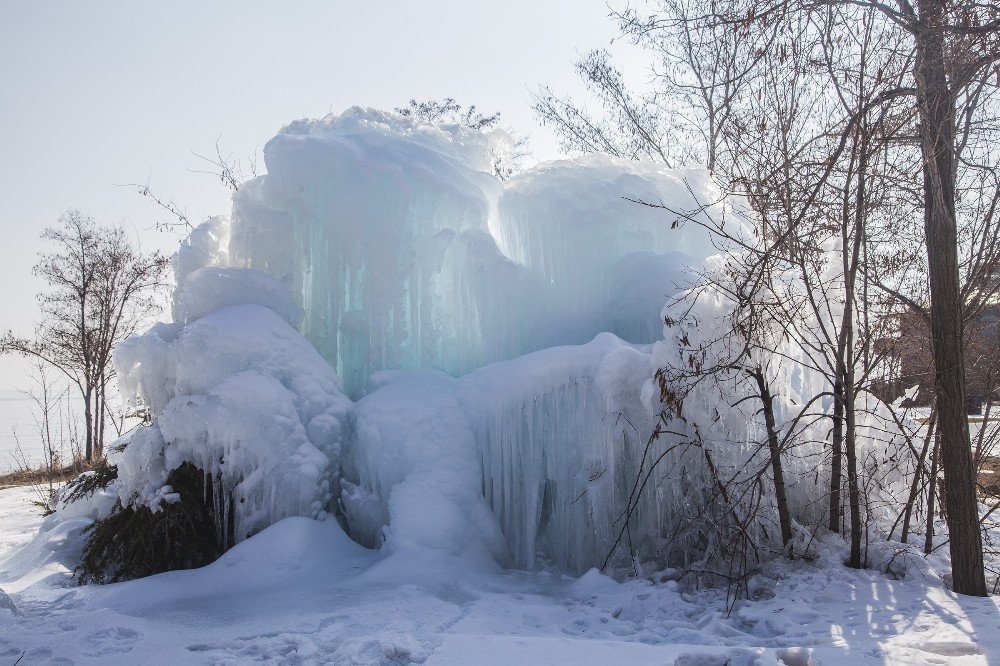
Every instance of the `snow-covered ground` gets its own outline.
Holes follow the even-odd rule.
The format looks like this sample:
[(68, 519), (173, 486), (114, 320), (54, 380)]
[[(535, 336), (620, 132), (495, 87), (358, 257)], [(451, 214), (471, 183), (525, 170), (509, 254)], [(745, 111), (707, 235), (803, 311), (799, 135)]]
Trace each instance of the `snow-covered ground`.
[(69, 520), (37, 537), (42, 523), (29, 488), (0, 490), (0, 587), (9, 597), (0, 596), (0, 664), (24, 664), (333, 663), (522, 664), (528, 663), (715, 664), (1000, 664), (1000, 611), (997, 600), (959, 597), (946, 590), (933, 574), (895, 581), (877, 572), (848, 570), (837, 563), (837, 546), (827, 546), (818, 562), (779, 563), (754, 582), (754, 600), (740, 603), (727, 615), (724, 590), (681, 590), (675, 582), (632, 581), (621, 584), (592, 571), (577, 579), (545, 571), (457, 570), (455, 561), (424, 561), (387, 557), (353, 543), (334, 522), (289, 517), (242, 543), (208, 567), (107, 586), (76, 587), (70, 575), (85, 519)]

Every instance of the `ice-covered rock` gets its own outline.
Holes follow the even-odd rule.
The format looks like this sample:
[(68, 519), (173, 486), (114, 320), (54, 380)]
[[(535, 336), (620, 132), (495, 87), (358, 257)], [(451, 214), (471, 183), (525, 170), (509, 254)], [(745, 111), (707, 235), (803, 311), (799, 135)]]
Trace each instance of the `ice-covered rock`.
[[(189, 323), (159, 324), (144, 335), (130, 337), (116, 349), (115, 361), (123, 394), (135, 405), (147, 407), (153, 419), (152, 425), (135, 429), (124, 449), (110, 458), (119, 470), (116, 490), (124, 505), (144, 504), (154, 509), (174, 499), (166, 478), (186, 461), (212, 477), (221, 516), (233, 515), (232, 531), (237, 541), (288, 515), (319, 516), (329, 505), (331, 487), (337, 484), (341, 448), (351, 407), (336, 375), (309, 343), (275, 312), (258, 304), (228, 306)], [(253, 277), (242, 286), (248, 287), (268, 281)]]

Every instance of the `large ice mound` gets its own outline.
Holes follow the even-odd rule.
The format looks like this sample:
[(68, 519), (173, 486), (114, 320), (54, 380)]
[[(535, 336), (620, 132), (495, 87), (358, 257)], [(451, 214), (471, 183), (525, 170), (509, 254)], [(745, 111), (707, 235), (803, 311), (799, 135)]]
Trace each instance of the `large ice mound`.
[[(219, 515), (233, 515), (235, 542), (285, 517), (338, 515), (356, 541), (413, 562), (495, 562), (531, 567), (543, 562), (580, 572), (599, 565), (618, 543), (616, 565), (647, 561), (689, 565), (719, 537), (715, 525), (701, 529), (721, 478), (765, 481), (761, 416), (742, 372), (717, 383), (673, 387), (684, 394), (684, 415), (667, 418), (654, 375), (658, 369), (686, 369), (696, 354), (725, 359), (734, 352), (714, 341), (732, 322), (734, 305), (723, 292), (704, 288), (695, 299), (671, 300), (686, 285), (688, 265), (708, 272), (725, 268), (708, 231), (683, 210), (722, 219), (729, 210), (707, 173), (597, 156), (545, 163), (500, 182), (491, 171), (510, 138), (453, 125), (433, 126), (391, 113), (353, 107), (337, 117), (292, 123), (264, 148), (268, 174), (241, 186), (234, 198), (233, 218), (214, 217), (192, 231), (175, 258), (174, 323), (160, 324), (118, 346), (115, 360), (123, 393), (152, 416), (116, 458), (120, 501), (156, 507), (173, 499), (168, 473), (187, 461), (217, 479)], [(822, 403), (802, 426), (796, 416), (826, 380), (807, 362), (802, 341), (783, 335), (763, 342), (762, 350), (779, 352), (768, 368), (768, 378), (785, 389), (775, 402), (778, 425), (794, 453), (785, 470), (793, 519), (814, 522), (827, 475), (822, 468)], [(776, 507), (762, 499), (751, 528), (773, 541)], [(892, 440), (897, 426), (882, 417), (858, 427)]]
[(436, 368), (457, 376), (488, 363), (559, 344), (582, 344), (605, 330), (633, 342), (652, 342), (659, 336), (659, 309), (683, 280), (683, 269), (714, 253), (708, 233), (694, 223), (671, 228), (675, 215), (627, 201), (632, 198), (687, 211), (720, 198), (706, 171), (670, 171), (656, 165), (598, 156), (542, 164), (503, 183), (491, 173), (496, 152), (510, 144), (501, 132), (487, 134), (457, 125), (434, 126), (395, 114), (356, 107), (324, 119), (298, 121), (285, 128), (264, 147), (267, 174), (240, 187), (234, 201), (230, 262), (275, 275), (294, 294), (306, 312), (302, 332), (341, 374), (349, 394), (358, 395), (368, 375), (382, 369)]

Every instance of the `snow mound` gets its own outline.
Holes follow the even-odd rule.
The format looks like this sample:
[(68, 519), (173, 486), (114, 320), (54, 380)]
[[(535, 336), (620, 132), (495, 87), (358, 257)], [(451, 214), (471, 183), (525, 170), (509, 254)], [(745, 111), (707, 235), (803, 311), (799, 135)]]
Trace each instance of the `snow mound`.
[(334, 520), (317, 521), (301, 517), (289, 517), (279, 521), (230, 549), (215, 562), (196, 570), (169, 572), (145, 579), (126, 582), (111, 588), (112, 601), (116, 606), (140, 613), (155, 612), (165, 605), (174, 604), (193, 595), (205, 602), (232, 594), (237, 587), (241, 594), (252, 596), (290, 584), (312, 586), (320, 585), (338, 575), (348, 575), (351, 571), (369, 565), (377, 556), (352, 541)]

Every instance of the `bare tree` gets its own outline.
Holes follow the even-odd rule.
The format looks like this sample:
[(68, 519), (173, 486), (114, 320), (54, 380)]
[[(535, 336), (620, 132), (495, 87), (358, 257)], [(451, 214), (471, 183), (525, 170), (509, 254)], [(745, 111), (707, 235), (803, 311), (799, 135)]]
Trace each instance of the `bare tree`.
[(108, 389), (114, 374), (112, 355), (115, 345), (138, 328), (160, 309), (159, 293), (165, 282), (167, 259), (158, 252), (147, 254), (140, 251), (120, 227), (102, 227), (80, 212), (71, 210), (64, 214), (57, 225), (44, 230), (40, 238), (53, 248), (41, 254), (33, 272), (45, 281), (48, 289), (37, 296), (42, 316), (33, 338), (20, 337), (9, 331), (0, 338), (0, 353), (12, 353), (39, 360), (58, 370), (78, 392), (83, 401), (85, 426), (84, 455), (89, 462), (102, 456), (109, 409), (107, 405)]
[(441, 100), (418, 101), (412, 98), (406, 107), (398, 107), (394, 110), (402, 115), (415, 118), (432, 124), (449, 123), (461, 124), (474, 129), (481, 130), (493, 129), (498, 124), (500, 117), (500, 112), (487, 115), (479, 111), (475, 105), (464, 107), (453, 98), (449, 97)]
[[(222, 150), (221, 137), (215, 142), (215, 156), (193, 153), (202, 163), (203, 169), (190, 169), (191, 172), (210, 176), (216, 179), (233, 194), (245, 182), (260, 175), (256, 154), (244, 160)], [(156, 228), (160, 231), (174, 231), (185, 235), (198, 225), (193, 222), (185, 207), (172, 198), (165, 196), (152, 188), (150, 178), (144, 183), (130, 183), (118, 185), (130, 189), (148, 200), (163, 212), (167, 213), (170, 218), (156, 223)]]
[[(399, 114), (432, 124), (456, 124), (484, 132), (499, 128), (501, 113), (483, 114), (476, 105), (462, 106), (454, 98), (448, 97), (441, 100), (433, 100), (419, 101), (412, 98), (406, 106), (393, 109)], [(522, 136), (510, 129), (505, 129), (505, 136), (510, 138), (510, 145), (500, 145), (494, 149), (492, 157), (493, 174), (502, 180), (506, 180), (521, 169), (521, 162), (529, 154), (527, 146), (527, 137)]]
[[(660, 62), (670, 63), (651, 94), (634, 95), (603, 53), (577, 65), (606, 115), (596, 121), (577, 105), (543, 90), (535, 100), (540, 117), (554, 126), (568, 147), (673, 163), (677, 154), (702, 155), (727, 191), (749, 199), (755, 229), (785, 261), (799, 265), (809, 293), (817, 293), (811, 325), (797, 332), (818, 367), (829, 367), (835, 398), (830, 513), (831, 530), (839, 523), (841, 454), (846, 457), (852, 534), (851, 562), (857, 566), (861, 525), (859, 462), (852, 454), (856, 396), (871, 386), (879, 361), (873, 322), (906, 309), (925, 314), (932, 332), (937, 426), (953, 567), (955, 591), (984, 595), (983, 562), (964, 386), (963, 304), (981, 308), (983, 275), (996, 273), (996, 197), (995, 113), (990, 112), (1000, 54), (1000, 5), (969, 0), (884, 3), (872, 0), (660, 0), (656, 14), (645, 18), (630, 10), (616, 14), (624, 33), (646, 45)], [(826, 277), (814, 271), (816, 248), (835, 229), (842, 259), (836, 302), (823, 293)], [(668, 153), (672, 118), (691, 119), (703, 131), (682, 133), (697, 145)], [(900, 261), (893, 253), (907, 254), (903, 237), (916, 238), (924, 248)], [(910, 211), (923, 217), (923, 228), (910, 234)], [(923, 183), (914, 182), (908, 171), (922, 172)], [(921, 466), (928, 462), (911, 446)]]

